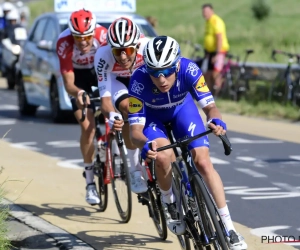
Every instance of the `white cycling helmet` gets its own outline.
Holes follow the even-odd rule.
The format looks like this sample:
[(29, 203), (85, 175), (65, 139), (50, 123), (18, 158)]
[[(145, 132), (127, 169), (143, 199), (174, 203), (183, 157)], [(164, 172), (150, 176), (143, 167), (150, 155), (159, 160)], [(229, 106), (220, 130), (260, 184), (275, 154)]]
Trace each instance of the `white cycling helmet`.
[(12, 3), (8, 2), (4, 2), (2, 5), (3, 11), (8, 11), (12, 10), (16, 8)]
[(70, 17), (68, 25), (70, 30), (73, 35), (83, 36), (85, 35), (92, 34), (94, 31), (96, 27), (96, 18), (94, 14), (88, 10), (82, 9), (83, 10), (75, 11), (73, 12)]
[(140, 38), (140, 31), (137, 25), (131, 20), (128, 18), (122, 17), (117, 19), (109, 26), (107, 34), (107, 39), (111, 47), (119, 48), (121, 47), (136, 46)]
[(168, 36), (157, 36), (159, 37), (152, 38), (146, 45), (144, 49), (143, 55), (144, 57), (144, 61), (146, 65), (152, 68), (162, 68), (174, 66), (177, 63), (181, 56), (180, 47), (177, 41), (174, 39)]
[(15, 9), (10, 11), (9, 11), (7, 15), (6, 14), (6, 19), (9, 20), (19, 20), (20, 16), (19, 12), (17, 12), (19, 11)]

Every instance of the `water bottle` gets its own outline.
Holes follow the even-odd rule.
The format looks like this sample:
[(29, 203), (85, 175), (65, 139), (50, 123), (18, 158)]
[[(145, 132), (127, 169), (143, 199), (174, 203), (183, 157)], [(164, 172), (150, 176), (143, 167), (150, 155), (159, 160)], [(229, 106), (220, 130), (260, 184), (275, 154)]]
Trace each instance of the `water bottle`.
[(106, 143), (104, 142), (102, 137), (100, 137), (97, 142), (98, 148), (98, 152), (100, 159), (100, 161), (104, 163), (106, 160)]

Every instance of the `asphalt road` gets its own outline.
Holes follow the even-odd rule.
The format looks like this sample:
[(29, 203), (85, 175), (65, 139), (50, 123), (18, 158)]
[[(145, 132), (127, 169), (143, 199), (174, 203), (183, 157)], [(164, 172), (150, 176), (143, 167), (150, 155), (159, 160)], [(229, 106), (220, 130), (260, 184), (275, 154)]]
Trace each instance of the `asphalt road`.
[[(256, 235), (279, 235), (294, 236), (297, 240), (300, 236), (299, 217), (298, 219), (300, 194), (299, 178), (300, 174), (300, 145), (293, 143), (253, 136), (241, 133), (229, 132), (228, 135), (231, 140), (234, 150), (230, 156), (224, 155), (221, 142), (215, 136), (210, 136), (212, 160), (224, 183), (228, 204), (233, 220), (248, 227), (253, 228), (251, 232)], [(5, 140), (9, 142), (11, 147), (22, 148), (27, 148), (59, 159), (58, 165), (63, 168), (82, 168), (81, 155), (79, 149), (79, 128), (77, 124), (52, 124), (48, 110), (39, 110), (35, 118), (24, 118), (19, 116), (17, 105), (17, 99), (15, 91), (0, 89), (0, 136), (6, 135)], [(300, 249), (299, 245), (292, 244)]]

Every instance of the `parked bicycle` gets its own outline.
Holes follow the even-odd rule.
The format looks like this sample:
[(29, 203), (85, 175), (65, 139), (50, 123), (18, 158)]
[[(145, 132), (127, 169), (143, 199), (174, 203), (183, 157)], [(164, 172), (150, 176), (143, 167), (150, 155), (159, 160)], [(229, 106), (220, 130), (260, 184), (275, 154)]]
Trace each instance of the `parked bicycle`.
[(286, 103), (289, 102), (296, 106), (300, 106), (300, 76), (295, 77), (292, 72), (292, 66), (295, 62), (300, 65), (300, 54), (295, 54), (282, 51), (278, 50), (273, 50), (271, 56), (274, 61), (277, 61), (276, 56), (278, 54), (284, 55), (288, 57), (288, 63), (283, 75), (279, 75), (272, 83), (269, 93), (269, 100), (274, 100)]
[[(100, 107), (100, 99), (97, 88), (93, 93), (90, 99), (91, 102), (95, 102), (95, 106), (97, 106), (97, 111), (95, 114), (95, 122), (96, 126), (95, 138), (97, 141), (98, 148), (95, 161), (94, 172), (98, 179), (98, 192), (101, 200), (99, 206), (100, 211), (105, 211), (108, 203), (108, 192), (107, 185), (111, 183), (115, 202), (118, 212), (121, 218), (122, 222), (126, 223), (130, 220), (132, 212), (132, 200), (130, 184), (130, 178), (127, 157), (127, 150), (123, 140), (121, 131), (112, 132), (108, 124), (108, 119), (105, 117), (105, 133), (102, 135), (100, 128), (100, 122), (99, 115), (101, 114)], [(86, 114), (85, 108), (83, 108), (81, 122), (85, 120)], [(83, 95), (83, 102), (86, 103), (86, 92)], [(101, 150), (105, 150), (105, 154), (101, 154)]]
[[(221, 91), (220, 96), (236, 101), (240, 100), (242, 96), (244, 96), (249, 89), (250, 89), (249, 80), (247, 77), (246, 72), (246, 68), (245, 70), (247, 60), (250, 54), (254, 53), (254, 50), (250, 49), (249, 49), (245, 51), (244, 61), (240, 65), (240, 60), (239, 56), (238, 56), (228, 53), (226, 55), (227, 60), (221, 72), (222, 78), (223, 78), (223, 82)], [(237, 73), (234, 77), (232, 72), (233, 68), (237, 68)], [(232, 60), (234, 59), (235, 61)]]
[[(157, 149), (158, 152), (164, 150), (172, 148), (173, 149), (177, 159), (172, 165), (173, 173), (173, 183), (172, 185), (173, 191), (176, 197), (177, 206), (179, 209), (179, 219), (185, 221), (187, 228), (184, 238), (187, 239), (191, 239), (196, 250), (209, 249), (229, 249), (229, 245), (228, 240), (229, 234), (222, 221), (215, 202), (198, 170), (197, 170), (193, 161), (191, 153), (188, 149), (188, 144), (197, 139), (211, 133), (210, 129), (202, 133), (192, 137), (186, 137), (175, 141), (171, 126), (167, 125), (166, 127), (171, 144)], [(225, 150), (225, 155), (229, 155), (232, 150), (230, 142), (226, 136), (220, 136)], [(190, 249), (189, 242), (188, 242), (185, 249)], [(181, 156), (178, 150), (178, 146), (181, 151)]]

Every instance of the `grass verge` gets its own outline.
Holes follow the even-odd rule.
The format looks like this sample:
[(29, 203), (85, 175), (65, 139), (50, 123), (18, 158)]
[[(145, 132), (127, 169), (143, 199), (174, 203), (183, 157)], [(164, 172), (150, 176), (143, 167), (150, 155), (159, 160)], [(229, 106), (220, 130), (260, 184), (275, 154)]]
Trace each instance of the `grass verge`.
[(293, 122), (300, 121), (300, 110), (290, 105), (284, 105), (277, 103), (270, 103), (262, 101), (257, 103), (250, 103), (244, 100), (237, 102), (230, 101), (226, 100), (218, 99), (216, 103), (221, 112), (241, 115), (254, 117), (258, 117), (275, 120), (281, 120), (285, 119)]
[[(7, 219), (9, 215), (8, 211), (9, 211), (8, 207), (3, 205), (3, 200), (5, 192), (4, 191), (2, 183), (0, 186), (0, 249), (3, 250), (7, 250), (11, 249), (11, 245), (10, 241), (7, 236), (8, 230)], [(0, 171), (0, 175), (2, 173), (3, 169), (3, 167), (1, 167)]]

